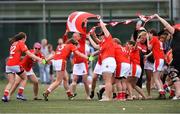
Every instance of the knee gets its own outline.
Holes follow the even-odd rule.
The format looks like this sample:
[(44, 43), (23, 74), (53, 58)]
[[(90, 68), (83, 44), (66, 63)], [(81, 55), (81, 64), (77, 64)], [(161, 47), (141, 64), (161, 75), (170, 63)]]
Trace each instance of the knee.
[(38, 85), (38, 81), (37, 80), (33, 82), (34, 85)]
[(76, 80), (75, 82), (74, 80), (72, 83), (73, 86), (76, 86), (77, 84)]

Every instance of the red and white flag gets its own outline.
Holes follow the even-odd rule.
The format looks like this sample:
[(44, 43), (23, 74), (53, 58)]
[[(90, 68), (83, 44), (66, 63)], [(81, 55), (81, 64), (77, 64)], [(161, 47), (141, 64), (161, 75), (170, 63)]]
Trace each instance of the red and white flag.
[(149, 19), (144, 15), (138, 15), (141, 20), (145, 22)]
[(120, 23), (118, 22), (111, 22), (109, 23), (111, 26), (115, 26)]
[(173, 27), (179, 30), (180, 30), (180, 24), (175, 24)]
[(155, 17), (153, 15), (149, 16), (142, 15), (138, 15), (141, 20), (145, 22), (147, 22), (152, 19)]
[(82, 26), (83, 22), (89, 18), (97, 17), (98, 16), (90, 13), (80, 11), (76, 11), (76, 12), (71, 13), (69, 16), (67, 20), (67, 25), (66, 23), (67, 27), (67, 30), (71, 32), (77, 32), (82, 34), (86, 34), (86, 32), (83, 28)]
[(132, 20), (125, 20), (123, 24), (128, 24), (134, 21)]

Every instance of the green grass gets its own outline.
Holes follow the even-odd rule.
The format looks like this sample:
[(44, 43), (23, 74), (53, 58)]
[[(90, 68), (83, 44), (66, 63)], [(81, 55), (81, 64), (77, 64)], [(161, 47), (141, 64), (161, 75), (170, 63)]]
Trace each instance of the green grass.
[[(76, 98), (75, 99), (71, 101), (67, 100), (64, 89), (61, 87), (56, 89), (49, 97), (49, 101), (43, 101), (45, 100), (39, 101), (33, 101), (33, 96), (32, 85), (28, 84), (25, 90), (25, 94), (28, 99), (28, 101), (19, 101), (15, 99), (15, 95), (13, 95), (10, 102), (6, 103), (0, 102), (0, 113), (180, 113), (180, 102), (178, 101), (166, 100), (138, 100), (121, 102), (119, 101), (103, 102), (99, 102), (96, 96), (94, 100), (89, 101), (85, 100), (85, 96), (83, 87), (78, 87), (77, 90), (78, 94)], [(0, 89), (1, 95), (2, 97), (4, 87), (6, 83), (7, 82), (4, 82), (0, 81)], [(40, 90), (39, 95), (42, 99), (42, 93), (45, 89), (48, 86), (40, 85)], [(155, 96), (153, 97), (156, 97), (156, 93)], [(125, 108), (125, 110), (122, 109)], [(157, 92), (152, 92), (155, 93)]]

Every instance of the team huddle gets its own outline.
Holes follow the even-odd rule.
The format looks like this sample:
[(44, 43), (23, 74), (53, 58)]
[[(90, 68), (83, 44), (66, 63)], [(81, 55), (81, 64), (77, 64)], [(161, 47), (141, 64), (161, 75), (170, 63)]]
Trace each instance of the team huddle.
[[(11, 45), (10, 48), (9, 56), (6, 63), (6, 70), (8, 82), (4, 90), (4, 94), (1, 101), (8, 102), (11, 96), (15, 91), (18, 86), (18, 90), (17, 99), (26, 100), (23, 93), (28, 77), (33, 82), (34, 100), (40, 100), (38, 97), (38, 93), (39, 87), (38, 80), (32, 68), (34, 63), (38, 62), (42, 64), (52, 64), (56, 75), (56, 78), (43, 93), (44, 100), (47, 101), (50, 94), (63, 82), (64, 87), (68, 98), (72, 100), (76, 95), (76, 87), (78, 82), (78, 78), (82, 75), (82, 81), (84, 84), (86, 99), (90, 100), (94, 98), (96, 83), (99, 75), (102, 75), (104, 83), (104, 87), (99, 90), (98, 95), (99, 101), (111, 101), (112, 99), (120, 101), (133, 100), (134, 98), (134, 90), (136, 90), (143, 99), (151, 99), (151, 79), (153, 78), (159, 93), (158, 99), (166, 99), (166, 93), (170, 91), (170, 97), (174, 100), (180, 99), (180, 61), (177, 56), (180, 56), (180, 39), (180, 30), (171, 25), (158, 15), (154, 13), (153, 18), (157, 18), (166, 28), (158, 33), (154, 30), (147, 30), (141, 26), (137, 27), (131, 39), (124, 44), (117, 38), (113, 38), (111, 34), (106, 27), (100, 16), (97, 16), (100, 32), (96, 33), (96, 27), (93, 27), (89, 33), (83, 34), (75, 32), (73, 33), (72, 38), (68, 39), (66, 34), (70, 31), (66, 31), (63, 41), (64, 43), (58, 45), (56, 51), (48, 57), (44, 57), (40, 50), (41, 50), (41, 43), (35, 43), (32, 50), (28, 49), (25, 43), (27, 37), (25, 33), (21, 32), (16, 35), (9, 40)], [(67, 75), (68, 75), (66, 68), (67, 60), (73, 52), (73, 66), (72, 70), (73, 78), (71, 84), (68, 83)], [(94, 60), (95, 55), (98, 59), (93, 72), (91, 87), (89, 89), (88, 76), (88, 63)], [(85, 52), (86, 40), (88, 40), (96, 51), (88, 56)], [(142, 88), (142, 77), (145, 70), (147, 82), (146, 86), (148, 95), (145, 94)], [(87, 20), (84, 20), (83, 27), (85, 32), (87, 28)], [(25, 58), (21, 59), (22, 53), (26, 53)]]

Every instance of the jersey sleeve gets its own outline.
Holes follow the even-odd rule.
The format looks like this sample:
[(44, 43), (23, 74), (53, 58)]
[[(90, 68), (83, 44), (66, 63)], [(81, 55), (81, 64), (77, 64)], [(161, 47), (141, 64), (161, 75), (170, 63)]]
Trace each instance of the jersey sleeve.
[(70, 50), (73, 52), (77, 50), (77, 47), (72, 44), (70, 46)]

